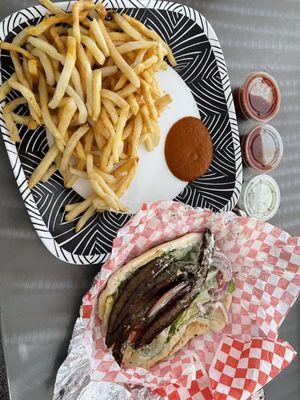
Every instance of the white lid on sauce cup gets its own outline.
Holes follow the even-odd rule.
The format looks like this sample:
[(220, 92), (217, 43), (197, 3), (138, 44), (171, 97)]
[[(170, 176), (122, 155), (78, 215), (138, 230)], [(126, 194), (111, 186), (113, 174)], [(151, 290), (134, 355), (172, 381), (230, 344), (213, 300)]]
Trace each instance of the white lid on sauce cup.
[(246, 212), (248, 216), (267, 221), (268, 220), (274, 217), (274, 216), (278, 210), (280, 203), (280, 191), (278, 185), (275, 180), (271, 177), (267, 175), (258, 175), (243, 184), (241, 195), (238, 202), (238, 206)]

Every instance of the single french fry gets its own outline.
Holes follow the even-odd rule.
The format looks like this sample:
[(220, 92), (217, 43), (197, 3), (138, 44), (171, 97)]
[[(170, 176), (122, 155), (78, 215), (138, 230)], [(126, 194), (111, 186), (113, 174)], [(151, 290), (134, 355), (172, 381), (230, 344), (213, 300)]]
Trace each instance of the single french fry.
[(65, 212), (69, 212), (70, 211), (79, 205), (81, 203), (71, 203), (73, 204), (69, 204), (65, 205)]
[(28, 59), (35, 59), (33, 55), (25, 49), (13, 43), (4, 42), (0, 42), (0, 49), (4, 50), (11, 51), (22, 54), (22, 55)]
[(136, 115), (139, 111), (139, 105), (134, 94), (132, 94), (127, 97), (128, 104), (130, 105), (130, 108), (133, 114)]
[(137, 157), (137, 151), (141, 134), (142, 134), (142, 118), (141, 113), (138, 113), (135, 118), (132, 139), (131, 157)]
[(95, 7), (93, 2), (91, 1), (86, 1), (80, 2), (82, 1), (78, 1), (73, 4), (72, 10), (73, 24), (73, 35), (79, 45), (81, 41), (80, 22), (80, 12), (86, 10), (90, 10), (94, 8)]
[(121, 108), (129, 106), (128, 105), (128, 103), (120, 96), (116, 93), (110, 90), (104, 89), (102, 89), (101, 94), (102, 97), (108, 99), (117, 105), (117, 106)]
[(59, 15), (59, 14), (63, 13), (63, 10), (61, 9), (50, 0), (39, 0), (40, 4), (42, 5), (50, 11), (51, 13)]
[(57, 60), (63, 64), (64, 64), (65, 60), (65, 56), (57, 51), (55, 47), (46, 41), (40, 38), (31, 36), (29, 37), (28, 37), (27, 41), (35, 47), (38, 48), (43, 51), (49, 56), (54, 59)]
[(159, 143), (161, 135), (160, 129), (158, 123), (155, 123), (154, 126), (152, 137), (152, 141), (155, 147), (156, 146), (159, 144)]
[(112, 14), (113, 18), (113, 19), (120, 28), (131, 37), (136, 40), (143, 40), (143, 38), (142, 34), (135, 29), (134, 28), (131, 24), (129, 24), (123, 16), (119, 14), (115, 13)]
[(57, 28), (54, 26), (52, 26), (49, 30), (49, 34), (54, 42), (57, 49), (59, 53), (65, 55), (66, 51), (66, 49), (64, 44), (60, 36), (57, 31)]
[(48, 18), (44, 18), (42, 22), (35, 26), (28, 26), (25, 30), (28, 35), (37, 36), (41, 35), (45, 32), (53, 25), (64, 23), (69, 24), (70, 22), (71, 24), (73, 19), (71, 14), (67, 14), (62, 12), (61, 13), (57, 15), (53, 15), (53, 16)]
[(117, 50), (108, 34), (108, 33), (103, 23), (103, 21), (99, 20), (98, 22), (101, 30), (103, 34), (105, 40), (110, 52), (110, 55), (114, 61), (117, 66), (134, 86), (137, 88), (141, 87), (140, 86), (140, 80), (138, 76), (135, 72), (126, 62), (122, 56)]
[[(1, 102), (5, 99), (7, 95), (12, 89), (9, 83), (9, 79), (7, 79), (1, 86), (0, 89), (0, 102)], [(10, 79), (15, 80), (16, 80), (16, 74), (14, 73), (12, 77)], [(12, 78), (13, 76), (13, 79)]]
[(75, 100), (79, 112), (78, 119), (78, 123), (79, 125), (84, 124), (86, 123), (88, 114), (86, 107), (84, 103), (81, 98), (75, 90), (69, 85), (66, 90), (66, 93)]
[(85, 154), (86, 154), (90, 153), (92, 148), (94, 137), (92, 127), (85, 136), (84, 139), (85, 139), (84, 146), (84, 150)]
[(99, 150), (102, 150), (104, 146), (105, 146), (107, 141), (105, 137), (104, 137), (102, 133), (105, 128), (100, 119), (99, 120), (94, 128), (94, 138), (97, 146)]
[(150, 135), (147, 135), (144, 142), (147, 150), (149, 151), (153, 151), (154, 150), (154, 146), (151, 138)]
[(147, 49), (152, 48), (157, 46), (157, 42), (153, 41), (141, 40), (139, 41), (135, 41), (127, 42), (117, 47), (118, 52), (121, 54), (127, 53), (129, 52), (138, 50), (143, 49)]
[(28, 61), (29, 60), (25, 57), (23, 57), (23, 61), (22, 62), (24, 74), (27, 81), (29, 85), (30, 90), (33, 90), (33, 81), (31, 76), (29, 72)]
[(109, 132), (110, 136), (115, 136), (115, 131), (114, 127), (111, 122), (105, 108), (103, 107), (102, 106), (100, 118), (104, 126), (107, 130)]
[(39, 87), (38, 87), (40, 103), (41, 107), (41, 113), (43, 121), (46, 127), (52, 135), (56, 138), (57, 142), (56, 142), (58, 147), (60, 151), (64, 151), (64, 140), (61, 135), (59, 131), (53, 121), (48, 106), (48, 95), (47, 86), (45, 78), (42, 73), (40, 73), (39, 80)]
[(81, 41), (84, 45), (91, 53), (99, 65), (103, 65), (105, 61), (105, 57), (101, 50), (98, 47), (94, 41), (94, 40), (89, 37), (85, 35), (81, 35)]
[(116, 46), (115, 42), (116, 43), (122, 43), (122, 44), (130, 41), (131, 39), (131, 37), (125, 33), (121, 32), (108, 32), (108, 34), (110, 38)]
[(14, 120), (12, 112), (20, 105), (28, 103), (27, 102), (26, 98), (22, 97), (20, 97), (6, 104), (3, 109), (3, 118), (10, 135), (11, 140), (15, 142), (19, 142), (20, 140), (19, 131)]
[(39, 76), (38, 67), (38, 62), (35, 60), (29, 60), (28, 63), (28, 71), (31, 77), (33, 84), (34, 85), (38, 85)]
[(148, 108), (146, 104), (143, 104), (140, 108), (144, 123), (146, 127), (149, 132), (152, 132), (153, 128), (150, 114)]
[(96, 41), (98, 46), (106, 58), (110, 56), (110, 52), (105, 40), (105, 39), (98, 23), (96, 19), (93, 19), (90, 24), (90, 30), (92, 33)]
[(76, 132), (74, 132), (67, 143), (61, 162), (61, 167), (60, 167), (62, 171), (66, 171), (71, 157), (74, 150), (77, 144), (82, 137), (86, 134), (89, 129), (89, 125), (86, 124), (78, 128)]
[(128, 121), (124, 130), (122, 140), (123, 138), (123, 142), (124, 141), (132, 134), (134, 125), (134, 118), (132, 118), (132, 119)]
[(118, 189), (117, 188), (116, 194), (118, 198), (121, 198), (122, 196), (129, 186), (134, 177), (135, 176), (138, 164), (138, 162), (139, 161), (135, 160), (127, 175), (123, 178), (122, 182)]
[(140, 76), (150, 85), (151, 85), (153, 80), (152, 76), (150, 72), (146, 70), (147, 71), (142, 72)]
[[(36, 121), (30, 116), (23, 116), (13, 113), (12, 112), (12, 117), (14, 122), (18, 124), (27, 126), (29, 128), (27, 129), (33, 130), (37, 129), (38, 125)], [(9, 104), (11, 104), (10, 102)]]
[(42, 114), (41, 115), (41, 110), (37, 102), (34, 94), (29, 88), (24, 86), (18, 82), (13, 81), (9, 81), (9, 83), (12, 89), (19, 91), (22, 95), (22, 96), (26, 98), (27, 102), (31, 105), (33, 112), (34, 110), (33, 118), (39, 123), (40, 123)]
[(137, 88), (131, 83), (130, 83), (121, 90), (120, 90), (116, 93), (121, 97), (126, 99), (128, 96), (136, 92), (137, 90)]
[(116, 127), (116, 133), (113, 144), (112, 154), (113, 158), (113, 162), (119, 162), (119, 160), (121, 153), (122, 153), (124, 144), (122, 138), (123, 132), (128, 118), (129, 110), (129, 106), (127, 105), (126, 107), (122, 108), (120, 114)]
[(100, 161), (100, 168), (106, 172), (107, 172), (106, 169), (108, 165), (111, 154), (113, 149), (113, 145), (115, 136), (115, 132), (113, 135), (111, 135), (104, 148), (101, 154)]
[(134, 158), (130, 158), (125, 162), (114, 170), (113, 173), (112, 173), (114, 177), (117, 177), (124, 174), (127, 174), (128, 172), (132, 167), (137, 160), (138, 162), (138, 158), (136, 157), (132, 157)]
[(102, 82), (102, 73), (101, 69), (97, 69), (99, 70), (94, 70), (92, 73), (92, 113), (91, 117), (93, 121), (97, 121), (99, 118), (101, 110)]
[(77, 223), (75, 228), (75, 232), (78, 233), (84, 226), (93, 215), (95, 213), (96, 209), (94, 205), (92, 204), (84, 213), (80, 218)]
[(102, 98), (102, 103), (106, 110), (113, 124), (116, 125), (119, 117), (118, 114), (118, 113), (113, 102), (107, 98)]
[(72, 72), (75, 65), (76, 55), (76, 42), (73, 37), (69, 36), (67, 43), (67, 54), (65, 59), (64, 66), (57, 84), (56, 88), (55, 93), (52, 99), (49, 103), (49, 108), (54, 109), (58, 107), (65, 93), (70, 81)]
[(75, 65), (74, 67), (71, 76), (71, 85), (72, 85), (74, 89), (80, 97), (83, 102), (84, 100), (84, 93), (81, 81), (81, 78), (78, 70)]
[(11, 59), (13, 63), (15, 71), (15, 72), (18, 82), (29, 89), (30, 89), (30, 86), (25, 76), (22, 65), (17, 53), (13, 52), (11, 52)]
[(150, 115), (153, 120), (156, 121), (157, 121), (158, 116), (154, 101), (152, 97), (151, 90), (149, 85), (146, 81), (142, 80), (142, 91), (144, 98), (146, 104), (149, 110)]
[(57, 168), (55, 164), (53, 164), (49, 167), (48, 171), (45, 172), (41, 179), (42, 182), (44, 183), (48, 181), (51, 177), (57, 170)]
[(108, 66), (100, 68), (102, 72), (102, 77), (103, 79), (115, 74), (118, 70), (119, 69), (115, 66)]
[(62, 108), (60, 109), (62, 110), (61, 114), (61, 118), (59, 118), (58, 128), (57, 128), (61, 136), (64, 140), (67, 140), (67, 131), (71, 123), (73, 117), (77, 109), (76, 101), (73, 98), (69, 97), (67, 98), (66, 98)]
[(159, 116), (165, 108), (172, 102), (172, 98), (170, 94), (167, 93), (160, 97), (155, 101), (155, 107), (157, 108), (158, 112)]
[(160, 68), (164, 60), (164, 56), (167, 54), (166, 49), (164, 54), (164, 50), (163, 46), (161, 42), (158, 42), (157, 45), (157, 50), (156, 54), (158, 58), (158, 60), (155, 66), (153, 66), (154, 71), (157, 72)]
[(58, 154), (59, 150), (55, 143), (48, 151), (38, 166), (32, 174), (29, 179), (28, 184), (29, 188), (31, 189), (36, 186), (37, 183), (41, 180), (43, 176), (50, 167), (56, 158)]
[(94, 196), (90, 196), (89, 198), (79, 203), (75, 206), (66, 214), (65, 219), (67, 222), (71, 222), (72, 221), (89, 208), (93, 201)]
[(77, 46), (77, 59), (79, 67), (83, 81), (85, 84), (86, 106), (89, 115), (91, 116), (92, 112), (92, 103), (93, 99), (92, 86), (92, 69), (90, 64), (86, 55), (86, 53), (82, 45), (80, 44), (78, 45)]
[(55, 78), (53, 68), (50, 60), (47, 54), (40, 49), (38, 48), (34, 48), (32, 52), (39, 60), (44, 70), (46, 78), (47, 83), (50, 87), (55, 85)]
[(153, 75), (153, 79), (151, 85), (151, 91), (153, 95), (153, 99), (154, 97), (156, 101), (158, 98), (163, 96), (163, 93), (156, 79), (155, 75)]
[(79, 140), (76, 146), (76, 152), (78, 156), (78, 157), (80, 160), (84, 160), (85, 162), (86, 158), (86, 157), (83, 146), (80, 140)]
[(104, 24), (106, 27), (108, 31), (117, 31), (119, 30), (119, 26), (112, 20), (104, 20)]

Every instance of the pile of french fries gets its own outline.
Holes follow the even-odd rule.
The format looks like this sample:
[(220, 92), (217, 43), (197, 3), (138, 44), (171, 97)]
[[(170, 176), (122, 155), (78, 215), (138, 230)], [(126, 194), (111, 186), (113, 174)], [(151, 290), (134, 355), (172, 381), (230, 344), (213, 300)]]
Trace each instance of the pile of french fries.
[[(158, 34), (130, 16), (106, 11), (102, 4), (96, 4), (88, 0), (74, 2), (71, 13), (66, 13), (49, 0), (39, 0), (50, 11), (39, 25), (28, 27), (19, 33), (11, 43), (1, 42), (0, 49), (9, 51), (16, 72), (0, 88), (0, 102), (13, 89), (22, 96), (6, 104), (3, 110), (3, 116), (12, 140), (16, 142), (20, 141), (18, 124), (26, 125), (33, 130), (43, 124), (52, 135), (55, 140), (29, 180), (29, 187), (33, 188), (40, 181), (45, 182), (58, 170), (63, 177), (65, 186), (71, 188), (79, 177), (89, 180), (94, 194), (82, 202), (66, 206), (66, 221), (72, 221), (79, 217), (76, 226), (77, 233), (96, 211), (114, 210), (123, 212), (127, 210), (120, 199), (129, 186), (136, 173), (138, 165), (138, 146), (143, 143), (150, 152), (159, 144), (160, 136), (158, 118), (172, 100), (170, 95), (162, 92), (156, 79), (156, 71), (167, 68), (165, 56), (174, 67), (176, 62), (169, 47)], [(29, 116), (21, 116), (15, 110), (22, 104), (28, 104)]]

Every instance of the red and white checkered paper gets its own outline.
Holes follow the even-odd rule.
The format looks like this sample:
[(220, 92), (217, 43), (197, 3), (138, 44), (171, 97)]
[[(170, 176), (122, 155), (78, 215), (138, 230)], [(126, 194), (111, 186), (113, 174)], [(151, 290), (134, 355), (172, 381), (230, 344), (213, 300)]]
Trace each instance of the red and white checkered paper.
[[(142, 385), (166, 399), (172, 400), (203, 399), (207, 400), (246, 399), (272, 379), (292, 361), (296, 353), (290, 345), (277, 337), (277, 330), (300, 293), (300, 238), (292, 238), (285, 232), (267, 223), (244, 217), (238, 217), (232, 213), (215, 214), (209, 210), (196, 210), (175, 202), (157, 202), (150, 204), (146, 204), (119, 233), (114, 242), (110, 261), (103, 265), (100, 273), (96, 276), (93, 286), (84, 298), (81, 313), (86, 322), (85, 343), (90, 359), (92, 380), (100, 380), (133, 385)], [(194, 338), (182, 349), (171, 357), (148, 370), (141, 368), (121, 369), (105, 346), (100, 323), (97, 314), (97, 299), (100, 292), (111, 273), (121, 265), (152, 247), (191, 232), (201, 232), (208, 226), (215, 234), (217, 245), (231, 260), (236, 276), (235, 280), (236, 286), (230, 311), (231, 323), (220, 333), (210, 333)]]

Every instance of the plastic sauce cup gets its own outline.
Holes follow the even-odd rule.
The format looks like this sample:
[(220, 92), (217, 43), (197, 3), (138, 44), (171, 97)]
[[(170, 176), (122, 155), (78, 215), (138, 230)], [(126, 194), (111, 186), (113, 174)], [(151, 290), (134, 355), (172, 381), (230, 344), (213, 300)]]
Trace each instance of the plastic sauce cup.
[(243, 85), (239, 88), (237, 93), (238, 101), (238, 105), (243, 116), (250, 120), (254, 120), (262, 122), (267, 122), (276, 116), (279, 110), (281, 102), (281, 93), (278, 85), (275, 79), (270, 75), (264, 72), (254, 72), (247, 77)]
[(238, 202), (238, 207), (245, 211), (248, 216), (256, 218), (262, 220), (268, 220), (274, 217), (274, 216), (278, 210), (280, 203), (280, 191), (278, 185), (275, 180), (271, 177), (267, 175), (257, 175), (248, 181), (244, 182), (243, 185), (241, 195)]
[(268, 173), (274, 170), (279, 164), (283, 155), (283, 144), (282, 139), (278, 131), (270, 125), (258, 125), (252, 129), (243, 137), (242, 142), (243, 159), (247, 167), (251, 168), (260, 173)]

